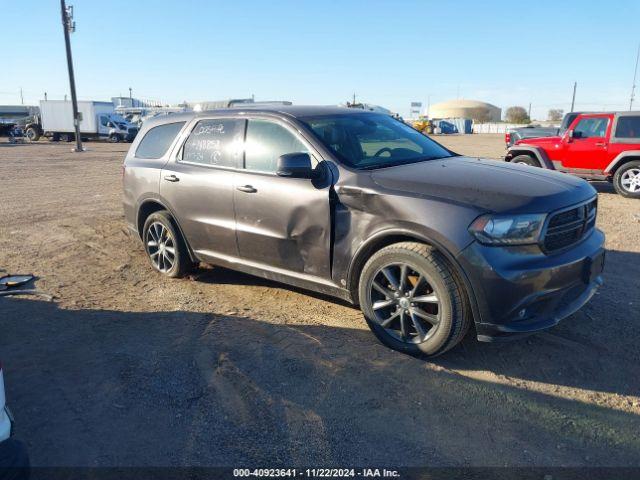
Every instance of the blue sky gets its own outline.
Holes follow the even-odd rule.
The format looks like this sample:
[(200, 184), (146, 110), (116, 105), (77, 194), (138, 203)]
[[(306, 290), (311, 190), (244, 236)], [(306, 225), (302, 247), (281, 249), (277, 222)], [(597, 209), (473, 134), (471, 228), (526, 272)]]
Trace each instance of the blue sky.
[[(144, 0), (67, 0), (74, 5), (77, 30), (71, 37), (79, 98), (83, 99), (106, 99), (133, 90), (136, 97), (172, 102), (210, 100), (255, 96), (257, 100), (286, 99), (297, 103), (334, 104), (348, 100), (355, 91), (359, 100), (379, 104), (406, 115), (411, 101), (436, 102), (458, 97), (487, 101), (502, 107), (533, 104), (533, 117), (544, 118), (549, 108), (569, 108), (573, 81), (578, 81), (577, 108), (595, 110), (628, 108), (639, 37), (640, 0), (537, 1), (533, 0), (421, 1), (399, 0), (288, 1)], [(50, 98), (61, 98), (69, 92), (58, 0), (0, 0), (0, 27), (4, 44), (0, 80), (0, 104), (20, 103), (19, 88), (23, 88), (25, 103), (36, 104), (46, 90)]]

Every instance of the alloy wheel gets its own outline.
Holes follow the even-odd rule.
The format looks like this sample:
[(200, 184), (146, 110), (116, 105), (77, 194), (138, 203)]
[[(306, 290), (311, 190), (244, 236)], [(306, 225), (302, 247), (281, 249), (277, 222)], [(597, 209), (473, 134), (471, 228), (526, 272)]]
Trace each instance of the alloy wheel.
[(384, 266), (377, 271), (369, 287), (369, 301), (374, 314), (374, 321), (384, 328), (386, 333), (400, 341), (407, 343), (418, 344), (427, 340), (436, 332), (440, 323), (440, 302), (438, 293), (434, 288), (433, 283), (427, 275), (408, 263), (393, 263)]
[(160, 222), (154, 222), (148, 228), (145, 240), (148, 254), (153, 265), (157, 269), (161, 272), (166, 273), (172, 269), (176, 259), (176, 244), (172, 234), (167, 227)]
[(627, 191), (631, 193), (635, 193), (640, 192), (640, 168), (630, 168), (622, 174), (620, 178), (620, 182), (623, 188)]

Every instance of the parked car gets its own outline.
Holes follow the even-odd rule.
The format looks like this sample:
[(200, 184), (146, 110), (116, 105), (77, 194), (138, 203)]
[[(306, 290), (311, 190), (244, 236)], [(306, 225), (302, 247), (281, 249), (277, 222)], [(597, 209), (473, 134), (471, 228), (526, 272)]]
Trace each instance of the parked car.
[(0, 480), (16, 480), (27, 479), (29, 476), (29, 461), (27, 451), (24, 444), (12, 438), (13, 428), (13, 418), (6, 404), (2, 364), (0, 362)]
[(604, 234), (595, 227), (597, 193), (586, 181), (563, 174), (459, 156), (411, 127), (387, 115), (342, 108), (301, 106), (264, 109), (238, 109), (176, 115), (147, 121), (127, 153), (123, 170), (124, 208), (127, 224), (141, 239), (152, 267), (167, 277), (179, 277), (201, 261), (335, 296), (359, 305), (371, 330), (387, 346), (413, 354), (437, 355), (455, 346), (473, 323), (479, 340), (493, 341), (549, 328), (583, 306), (602, 283)]
[(568, 173), (590, 180), (607, 180), (612, 182), (616, 191), (625, 197), (640, 198), (640, 112), (627, 111), (615, 113), (589, 113), (579, 114), (561, 136), (522, 140), (508, 150), (505, 160), (514, 163), (520, 163)]
[(529, 125), (522, 127), (508, 129), (505, 135), (505, 140), (506, 148), (510, 147), (520, 140), (524, 140), (532, 138), (540, 138), (561, 135), (568, 129), (568, 127), (580, 113), (578, 112), (570, 112), (564, 115), (562, 122), (559, 128), (555, 127), (542, 127), (538, 125)]

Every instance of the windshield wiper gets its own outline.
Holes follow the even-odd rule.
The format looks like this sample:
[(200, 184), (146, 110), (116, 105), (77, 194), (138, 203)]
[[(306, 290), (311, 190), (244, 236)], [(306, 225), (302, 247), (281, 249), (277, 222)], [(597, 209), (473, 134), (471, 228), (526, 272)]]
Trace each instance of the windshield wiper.
[(355, 167), (364, 170), (368, 170), (382, 168), (386, 168), (394, 166), (399, 166), (433, 160), (449, 158), (453, 157), (455, 155), (447, 155), (449, 156), (435, 157), (426, 157), (411, 159), (405, 159), (404, 161), (394, 162), (390, 162), (374, 164), (369, 165), (360, 167)]

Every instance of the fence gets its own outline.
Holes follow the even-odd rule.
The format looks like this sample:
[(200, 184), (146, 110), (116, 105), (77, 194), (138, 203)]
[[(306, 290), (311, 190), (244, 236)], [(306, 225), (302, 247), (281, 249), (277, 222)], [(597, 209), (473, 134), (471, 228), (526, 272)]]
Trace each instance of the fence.
[(506, 133), (507, 129), (516, 128), (526, 126), (522, 124), (502, 123), (482, 123), (482, 124), (474, 122), (473, 127), (473, 133), (477, 134), (482, 133), (494, 133), (501, 134)]

